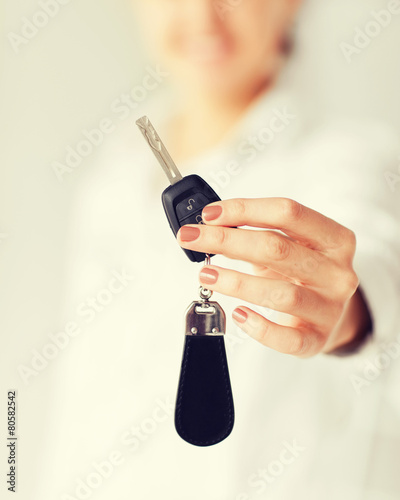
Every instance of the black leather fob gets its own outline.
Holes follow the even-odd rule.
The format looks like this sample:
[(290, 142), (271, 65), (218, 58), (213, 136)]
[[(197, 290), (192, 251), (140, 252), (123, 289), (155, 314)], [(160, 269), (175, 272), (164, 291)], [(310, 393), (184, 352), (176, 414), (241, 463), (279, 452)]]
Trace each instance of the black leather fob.
[[(216, 333), (206, 333), (202, 325), (194, 335), (190, 333), (193, 329), (187, 320), (187, 326), (179, 381), (175, 409), (175, 426), (180, 437), (189, 443), (199, 446), (208, 446), (221, 442), (231, 433), (234, 422), (234, 406), (224, 341), (225, 316), (219, 305), (215, 301), (208, 304), (220, 309), (223, 315), (223, 322), (216, 328), (211, 329), (209, 324), (205, 330), (216, 330)], [(200, 303), (193, 302), (191, 307), (193, 311)], [(210, 317), (205, 319), (210, 323)], [(195, 323), (199, 326), (199, 320)]]

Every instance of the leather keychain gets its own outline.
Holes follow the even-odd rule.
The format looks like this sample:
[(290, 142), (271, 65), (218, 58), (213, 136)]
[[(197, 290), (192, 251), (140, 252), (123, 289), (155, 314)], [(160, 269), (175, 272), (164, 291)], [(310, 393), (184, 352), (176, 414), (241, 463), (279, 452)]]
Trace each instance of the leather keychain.
[[(234, 406), (224, 341), (226, 320), (224, 312), (218, 302), (208, 301), (213, 292), (200, 286), (200, 300), (192, 302), (186, 313), (185, 339), (175, 409), (175, 427), (181, 438), (194, 445), (207, 446), (215, 444), (223, 440), (231, 433), (234, 422)], [(182, 176), (148, 118), (144, 116), (135, 121), (170, 181), (171, 185), (164, 190), (162, 197), (164, 209), (171, 228), (175, 235), (183, 224), (202, 224), (201, 212), (205, 205), (220, 199), (211, 187), (200, 177), (196, 175)], [(199, 252), (184, 250), (190, 261), (210, 263), (210, 255)]]
[[(208, 301), (213, 292), (200, 286), (200, 294), (201, 300), (192, 302), (186, 311), (185, 326), (185, 338), (180, 375), (175, 408), (175, 426), (178, 433), (185, 441), (198, 446), (207, 446), (215, 444), (223, 440), (231, 433), (234, 422), (234, 406), (224, 341), (226, 321), (225, 314), (220, 305), (214, 301)], [(209, 265), (209, 255), (205, 261)]]

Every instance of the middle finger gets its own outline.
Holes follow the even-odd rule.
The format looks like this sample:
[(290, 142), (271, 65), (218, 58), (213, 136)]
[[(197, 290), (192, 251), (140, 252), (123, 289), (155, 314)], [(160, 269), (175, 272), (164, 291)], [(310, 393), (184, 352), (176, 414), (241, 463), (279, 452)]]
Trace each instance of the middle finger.
[(192, 250), (207, 253), (221, 254), (229, 258), (246, 261), (261, 266), (265, 266), (279, 273), (304, 285), (317, 286), (323, 286), (335, 279), (335, 268), (326, 256), (319, 252), (306, 247), (274, 231), (265, 231), (217, 226), (193, 225), (187, 225), (181, 227), (177, 235), (178, 242), (182, 247)]

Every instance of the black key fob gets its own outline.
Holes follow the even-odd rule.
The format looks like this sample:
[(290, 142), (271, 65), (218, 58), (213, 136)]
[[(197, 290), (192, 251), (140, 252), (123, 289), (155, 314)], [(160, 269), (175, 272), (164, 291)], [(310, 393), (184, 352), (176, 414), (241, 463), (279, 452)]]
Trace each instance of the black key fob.
[[(200, 176), (194, 174), (183, 177), (168, 152), (148, 118), (145, 116), (135, 121), (167, 176), (171, 185), (162, 192), (162, 203), (171, 228), (174, 233), (175, 237), (180, 227), (186, 224), (199, 224), (203, 223), (201, 216), (202, 209), (208, 204), (220, 200), (219, 196), (215, 192)], [(186, 249), (182, 249), (191, 261), (196, 262), (201, 262), (205, 260), (207, 254), (191, 251)]]
[[(166, 188), (162, 194), (162, 203), (170, 226), (175, 236), (181, 227), (186, 224), (203, 224), (201, 214), (203, 208), (210, 203), (221, 200), (215, 192), (200, 176), (193, 174), (184, 177), (174, 184)], [(194, 262), (201, 262), (205, 260), (206, 256), (204, 253), (183, 249), (190, 260)]]

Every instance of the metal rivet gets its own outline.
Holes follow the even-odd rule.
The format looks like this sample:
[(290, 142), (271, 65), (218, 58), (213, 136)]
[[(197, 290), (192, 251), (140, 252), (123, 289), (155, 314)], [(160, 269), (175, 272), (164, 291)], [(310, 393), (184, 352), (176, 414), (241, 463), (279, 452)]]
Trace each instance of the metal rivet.
[(191, 333), (193, 334), (197, 334), (198, 331), (196, 327), (192, 327), (191, 329)]
[(212, 333), (218, 333), (219, 331), (219, 329), (215, 327), (212, 329)]

